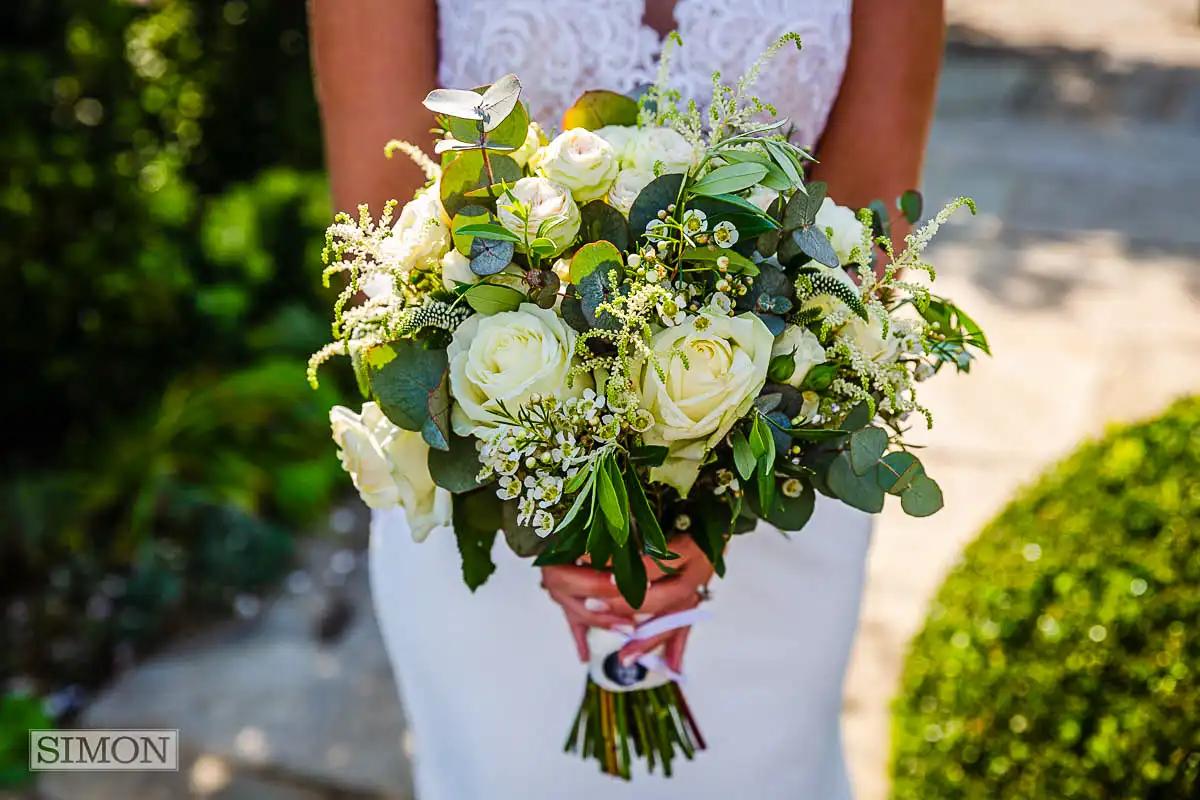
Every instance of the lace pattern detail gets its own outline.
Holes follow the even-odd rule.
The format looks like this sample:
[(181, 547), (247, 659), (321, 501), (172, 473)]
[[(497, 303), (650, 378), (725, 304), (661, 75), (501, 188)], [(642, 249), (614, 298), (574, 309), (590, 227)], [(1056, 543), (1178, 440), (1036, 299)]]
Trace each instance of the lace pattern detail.
[[(521, 75), (533, 117), (551, 126), (570, 103), (588, 88), (610, 88), (625, 92), (653, 80), (661, 42), (657, 33), (643, 23), (646, 0), (439, 0), (439, 21), (442, 52), (439, 74), (443, 86), (462, 87), (486, 84), (505, 71)], [(800, 53), (789, 47), (779, 53), (771, 67), (763, 73), (755, 92), (795, 124), (797, 144), (816, 144), (838, 92), (849, 47), (851, 0), (677, 0), (674, 14), (685, 46), (676, 51), (672, 65), (672, 83), (688, 98), (702, 102), (711, 96), (711, 79), (714, 68), (730, 81), (741, 75), (765, 49), (787, 31), (798, 32), (804, 45)]]

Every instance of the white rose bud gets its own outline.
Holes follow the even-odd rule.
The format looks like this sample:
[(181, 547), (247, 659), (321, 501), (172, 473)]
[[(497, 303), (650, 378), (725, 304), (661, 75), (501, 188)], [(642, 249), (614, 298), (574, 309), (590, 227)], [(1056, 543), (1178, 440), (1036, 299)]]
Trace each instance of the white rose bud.
[(653, 172), (657, 163), (662, 165), (661, 174), (672, 173), (686, 173), (696, 164), (697, 153), (692, 144), (674, 129), (662, 127), (643, 128), (629, 146), (627, 159), (632, 167), (645, 171)]
[[(580, 228), (580, 215), (578, 207), (565, 187), (543, 177), (530, 177), (518, 180), (509, 191), (498, 199), (498, 216), (502, 226), (523, 238), (532, 241), (540, 236), (552, 240), (557, 248), (553, 256), (570, 247)], [(512, 205), (520, 203), (530, 211), (526, 221), (522, 221), (514, 212)], [(524, 252), (524, 243), (517, 247)]]
[(628, 161), (630, 146), (639, 133), (638, 129), (634, 126), (628, 126), (606, 125), (592, 132), (603, 138), (611, 144), (614, 149), (614, 153), (622, 167), (629, 168), (632, 164)]
[(618, 175), (609, 192), (609, 203), (627, 217), (633, 203), (642, 191), (655, 177), (652, 172), (638, 169), (624, 169)]
[(825, 362), (826, 358), (825, 350), (816, 335), (805, 327), (788, 325), (776, 340), (772, 348), (772, 358), (791, 354), (795, 363), (794, 373), (784, 382), (794, 387), (799, 388), (812, 367)]
[(434, 528), (451, 525), (452, 518), (452, 500), (449, 492), (435, 485), (428, 468), (429, 446), (419, 432), (395, 428), (395, 433), (384, 443), (399, 494), (399, 503), (405, 510), (412, 538), (418, 542), (424, 541)]
[(522, 167), (526, 165), (530, 159), (544, 144), (544, 137), (538, 123), (531, 121), (528, 126), (526, 138), (520, 147), (513, 151), (504, 153)]
[(607, 140), (586, 129), (574, 128), (559, 135), (547, 146), (538, 163), (537, 169), (541, 175), (568, 188), (577, 202), (584, 203), (600, 198), (607, 193), (618, 172), (619, 164), (612, 146)]
[[(749, 410), (765, 383), (774, 338), (763, 322), (751, 313), (732, 318), (721, 315), (702, 315), (656, 333), (650, 345), (666, 375), (663, 381), (652, 365), (644, 366), (641, 381), (641, 407), (651, 412), (655, 422), (644, 435), (645, 444), (669, 447), (669, 454), (663, 464), (650, 470), (650, 479), (670, 485), (686, 496), (698, 475), (705, 456)], [(676, 347), (688, 356), (688, 368), (680, 357), (670, 353)]]
[(593, 383), (586, 375), (576, 376), (568, 388), (568, 375), (574, 363), (574, 350), (577, 334), (553, 311), (526, 302), (517, 310), (488, 316), (475, 314), (456, 329), (448, 349), (451, 394), (456, 401), (452, 413), (452, 423), (456, 434), (487, 437), (488, 431), (499, 422), (492, 412), (498, 409), (501, 401), (514, 413), (535, 394), (560, 398), (577, 397)]
[(843, 266), (865, 259), (869, 262), (870, 254), (855, 255), (856, 250), (861, 251), (861, 245), (865, 231), (864, 225), (860, 222), (852, 209), (838, 204), (826, 196), (816, 216), (816, 225), (826, 231), (834, 250)]
[(448, 227), (444, 221), (437, 183), (420, 191), (414, 199), (405, 205), (390, 237), (383, 240), (380, 247), (381, 258), (385, 265), (406, 272), (418, 267), (426, 267), (439, 261), (451, 245)]
[(474, 273), (470, 267), (470, 259), (462, 254), (455, 248), (451, 248), (441, 259), (441, 272), (445, 288), (450, 291), (454, 291), (457, 283), (468, 284), (474, 284), (480, 280), (480, 276)]

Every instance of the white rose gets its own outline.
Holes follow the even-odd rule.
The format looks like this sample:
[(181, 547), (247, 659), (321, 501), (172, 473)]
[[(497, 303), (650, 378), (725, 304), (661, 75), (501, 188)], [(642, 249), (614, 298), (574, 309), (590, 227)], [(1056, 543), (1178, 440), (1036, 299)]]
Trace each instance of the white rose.
[[(834, 250), (843, 266), (856, 262), (855, 251), (860, 250), (866, 227), (860, 222), (852, 209), (838, 204), (826, 196), (814, 220), (818, 226), (826, 231)], [(869, 261), (869, 253), (865, 256)]]
[(694, 165), (697, 158), (696, 150), (690, 142), (672, 128), (654, 127), (642, 129), (629, 146), (627, 159), (632, 167), (646, 171), (654, 172), (656, 163), (662, 162), (661, 174), (670, 173), (687, 173)]
[(825, 362), (826, 358), (825, 350), (817, 336), (808, 329), (800, 326), (787, 326), (772, 346), (772, 358), (782, 355), (792, 355), (795, 362), (795, 370), (785, 382), (794, 387), (799, 388), (812, 367)]
[(870, 323), (856, 316), (837, 331), (836, 336), (845, 339), (859, 350), (866, 358), (879, 363), (887, 363), (895, 360), (899, 353), (899, 342), (890, 329), (885, 337), (883, 330), (883, 312), (879, 312), (872, 306), (869, 310)]
[(515, 150), (504, 154), (516, 161), (519, 166), (525, 166), (533, 155), (543, 146), (544, 141), (542, 132), (538, 123), (531, 121), (528, 126), (525, 141)]
[[(392, 476), (390, 464), (382, 446), (382, 441), (391, 432), (385, 428), (379, 431), (383, 439), (376, 439), (374, 428), (380, 428), (379, 420), (372, 415), (366, 420), (360, 415), (343, 406), (334, 406), (330, 412), (332, 437), (339, 449), (338, 454), (344, 469), (350, 476), (364, 503), (370, 508), (379, 509), (391, 508), (399, 502), (400, 497), (398, 488)], [(364, 416), (372, 410), (379, 411), (375, 403), (368, 403), (363, 408)]]
[(441, 272), (445, 289), (452, 291), (456, 288), (456, 283), (473, 284), (480, 280), (480, 276), (474, 273), (470, 267), (470, 259), (462, 254), (455, 248), (451, 248), (441, 259)]
[(655, 177), (653, 172), (637, 169), (624, 169), (617, 176), (609, 192), (609, 203), (627, 217), (634, 201), (641, 192)]
[(398, 491), (400, 504), (405, 510), (412, 538), (418, 542), (423, 541), (435, 527), (451, 525), (452, 503), (450, 492), (436, 486), (428, 469), (429, 446), (420, 433), (395, 427), (392, 436), (385, 441), (384, 448), (389, 458), (393, 477)]
[(612, 145), (605, 139), (586, 129), (574, 128), (561, 134), (551, 141), (539, 158), (537, 169), (541, 175), (569, 189), (577, 202), (584, 203), (600, 198), (607, 193), (620, 167)]
[[(732, 318), (718, 315), (693, 317), (681, 325), (665, 329), (653, 337), (651, 347), (665, 373), (665, 382), (651, 364), (644, 365), (641, 383), (641, 404), (656, 420), (644, 436), (646, 444), (668, 446), (671, 450), (662, 466), (650, 469), (650, 478), (674, 487), (683, 495), (687, 494), (698, 475), (703, 458), (749, 410), (765, 383), (774, 337), (759, 318), (748, 313)], [(689, 366), (685, 368), (682, 359), (668, 355), (676, 346), (686, 354)]]
[(431, 265), (439, 261), (451, 246), (449, 230), (444, 221), (437, 183), (420, 191), (414, 199), (405, 205), (398, 220), (393, 227), (392, 235), (381, 242), (380, 253), (385, 265), (406, 272), (418, 267)]
[(331, 409), (330, 416), (333, 439), (339, 448), (339, 457), (345, 470), (349, 473), (365, 504), (374, 509), (385, 509), (400, 505), (405, 509), (413, 538), (422, 541), (434, 527), (450, 524), (450, 494), (436, 487), (428, 471), (428, 446), (419, 433), (399, 428), (390, 422), (374, 402), (367, 402), (360, 415), (340, 405)]
[(568, 374), (574, 362), (574, 350), (577, 334), (553, 311), (525, 302), (516, 311), (472, 316), (456, 329), (448, 349), (451, 393), (455, 401), (452, 416), (453, 429), (460, 435), (477, 435), (486, 438), (487, 430), (498, 423), (492, 412), (503, 402), (513, 413), (535, 393), (562, 398), (581, 395), (593, 382), (585, 376), (575, 376), (571, 386), (567, 386)]
[[(531, 241), (541, 236), (552, 240), (557, 248), (553, 255), (560, 253), (572, 244), (580, 228), (580, 215), (578, 207), (565, 187), (543, 177), (531, 177), (518, 180), (509, 191), (498, 199), (498, 217), (503, 226), (524, 239)], [(514, 213), (513, 205), (518, 203), (528, 209), (527, 221), (523, 221)], [(517, 247), (524, 252), (524, 243)]]
[(606, 125), (592, 132), (603, 138), (612, 145), (615, 155), (623, 167), (632, 166), (628, 161), (630, 146), (639, 133), (638, 128), (631, 126)]
[(765, 212), (770, 206), (779, 196), (779, 192), (760, 184), (753, 187), (748, 195), (747, 200)]

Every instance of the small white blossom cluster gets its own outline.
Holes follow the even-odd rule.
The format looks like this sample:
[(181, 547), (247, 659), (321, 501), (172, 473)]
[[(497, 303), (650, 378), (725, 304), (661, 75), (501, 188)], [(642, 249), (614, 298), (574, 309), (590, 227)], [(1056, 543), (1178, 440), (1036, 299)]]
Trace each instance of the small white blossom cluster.
[(562, 400), (552, 397), (535, 396), (514, 415), (503, 411), (499, 415), (506, 421), (477, 443), (481, 469), (476, 479), (481, 483), (497, 482), (497, 496), (503, 500), (517, 502), (517, 524), (532, 527), (539, 536), (547, 536), (555, 529), (565, 498), (564, 488), (585, 463), (599, 457), (606, 448), (614, 447), (624, 433), (645, 431), (654, 421), (648, 412), (633, 407), (636, 398), (622, 396), (614, 403), (591, 389), (586, 389), (581, 397)]

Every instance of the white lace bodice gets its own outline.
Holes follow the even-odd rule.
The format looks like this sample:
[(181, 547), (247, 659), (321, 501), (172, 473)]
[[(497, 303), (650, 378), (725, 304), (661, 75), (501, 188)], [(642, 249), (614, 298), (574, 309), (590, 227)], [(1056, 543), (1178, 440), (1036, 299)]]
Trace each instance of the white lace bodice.
[[(441, 50), (440, 81), (445, 86), (463, 88), (487, 83), (506, 72), (516, 72), (522, 79), (534, 118), (550, 126), (584, 90), (605, 88), (625, 92), (653, 80), (662, 40), (643, 20), (646, 0), (439, 0)], [(822, 132), (840, 84), (849, 47), (851, 0), (677, 0), (674, 14), (683, 43), (671, 60), (671, 83), (687, 97), (702, 103), (711, 96), (711, 78), (714, 70), (735, 81), (771, 43), (790, 30), (800, 34), (804, 49), (784, 48), (760, 78), (754, 92), (794, 123), (797, 143), (814, 145)]]

